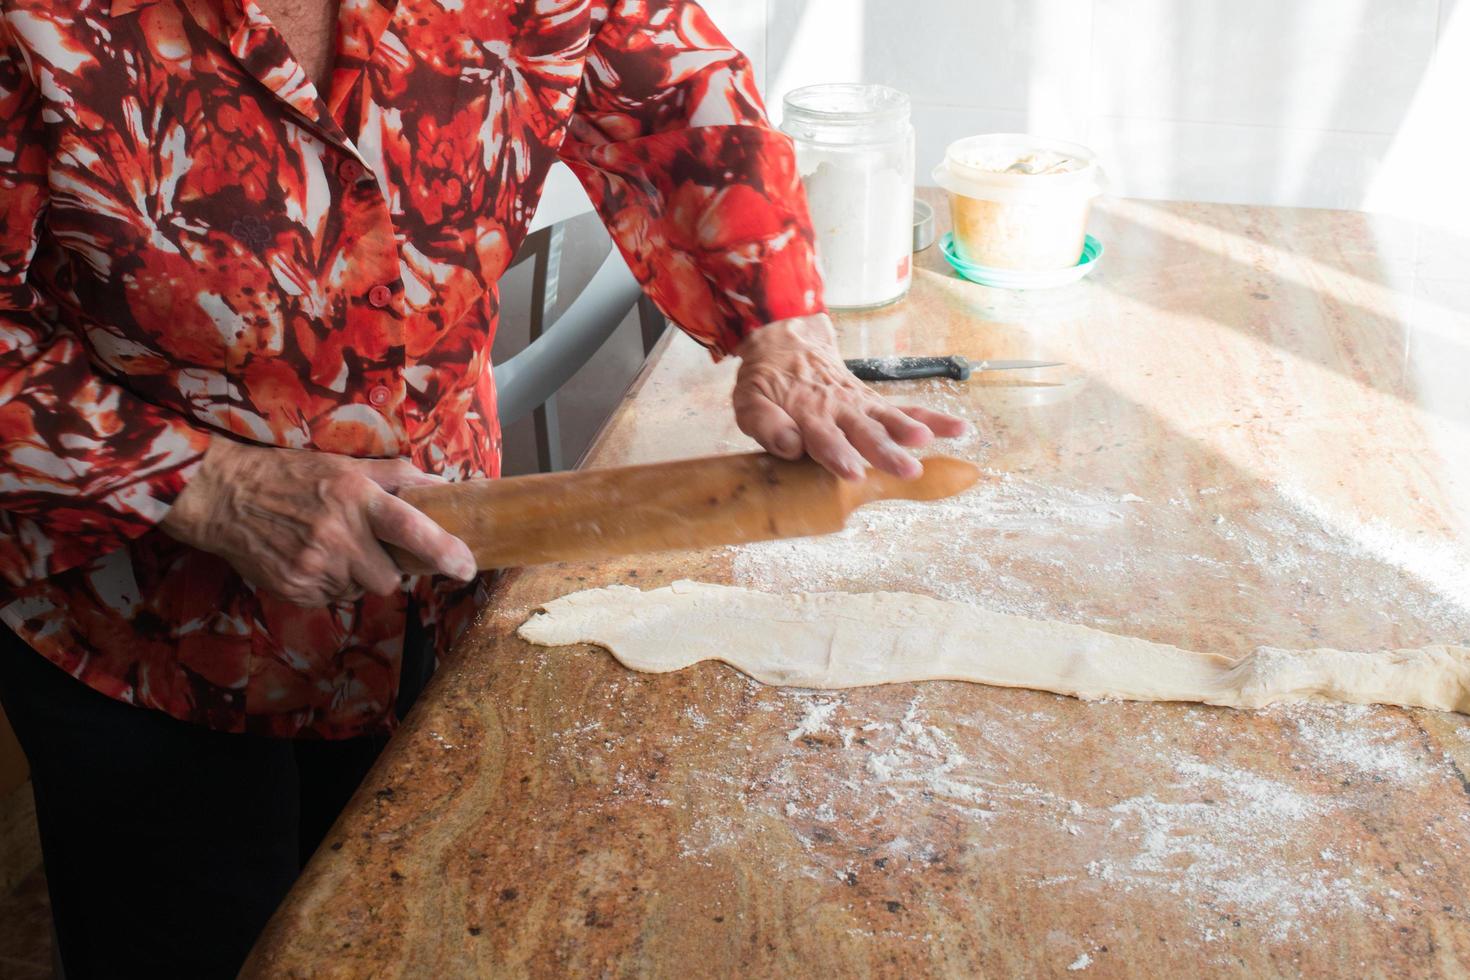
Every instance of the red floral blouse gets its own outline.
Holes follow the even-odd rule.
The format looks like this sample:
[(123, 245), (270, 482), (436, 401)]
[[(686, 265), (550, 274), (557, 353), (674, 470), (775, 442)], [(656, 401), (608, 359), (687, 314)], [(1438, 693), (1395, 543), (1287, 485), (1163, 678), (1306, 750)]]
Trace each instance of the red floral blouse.
[(809, 224), (789, 142), (768, 126), (747, 62), (688, 0), (341, 0), (335, 69), (327, 93), (318, 93), (254, 0), (0, 0), (0, 577), (0, 617), (51, 660), (102, 693), (221, 730), (343, 738), (390, 724), (410, 595), (445, 648), (475, 609), (474, 589), (424, 578), (397, 595), (302, 610), (250, 588), (220, 559), (176, 543), (156, 527), (215, 437), (363, 457), (406, 457), (421, 469), (457, 479), (497, 475), (500, 443), (490, 359), (498, 308), (496, 283), (523, 238), (549, 168), (559, 156), (579, 174), (636, 276), (669, 317), (718, 354), (760, 324), (822, 309)]

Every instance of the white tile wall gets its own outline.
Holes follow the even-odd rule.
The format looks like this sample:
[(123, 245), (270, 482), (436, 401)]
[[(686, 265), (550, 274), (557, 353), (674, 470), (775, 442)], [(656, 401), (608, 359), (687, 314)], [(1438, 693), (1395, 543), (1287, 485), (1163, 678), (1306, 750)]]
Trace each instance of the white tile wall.
[(928, 105), (921, 103), (914, 105), (912, 117), (916, 136), (915, 170), (917, 184), (932, 185), (931, 171), (942, 160), (945, 149), (951, 142), (977, 133), (1026, 131), (1027, 115), (1025, 111), (1014, 109), (994, 109)]
[(787, 91), (810, 83), (856, 81), (865, 78), (863, 67), (867, 49), (866, 18), (861, 16), (863, 0), (742, 0), (753, 7), (768, 2), (767, 57), (771, 60), (766, 72), (768, 88), (767, 100), (773, 114), (779, 119), (781, 100)]
[(916, 3), (896, 3), (889, 0), (769, 0), (768, 50), (773, 59), (786, 59), (770, 71), (772, 109), (789, 89), (814, 82), (858, 80), (880, 82), (907, 91), (918, 109), (952, 110), (955, 121), (967, 117), (965, 110), (993, 110), (1021, 120), (1023, 126), (1034, 119), (1056, 134), (1082, 138), (1086, 129), (1091, 3), (1072, 0), (920, 0)]
[[(714, 17), (760, 66), (773, 116), (789, 88), (817, 81), (866, 80), (896, 85), (914, 98), (921, 183), (950, 139), (978, 132), (1014, 129), (1086, 141), (1102, 154), (1117, 192), (1134, 196), (1353, 208), (1364, 206), (1376, 177), (1401, 178), (1383, 165), (1424, 81), (1438, 38), (1470, 38), (1470, 31), (1446, 32), (1452, 17), (1470, 18), (1470, 0), (905, 0), (704, 0)], [(1443, 126), (1464, 128), (1470, 113), (1463, 105)], [(1439, 57), (1470, 63), (1470, 50), (1439, 53)], [(1375, 200), (1400, 200), (1379, 182)]]
[(1436, 0), (1094, 0), (1093, 76), (1095, 85), (1094, 111), (1104, 115), (1196, 122), (1392, 133), (1433, 52), (1439, 8)]
[(756, 69), (763, 93), (769, 83), (764, 71), (768, 63), (767, 50), (767, 13), (764, 0), (701, 0), (700, 4), (733, 45), (751, 60)]
[[(1012, 108), (1025, 105), (1030, 71), (1030, 40), (1035, 32), (1033, 5), (1025, 0), (1000, 0), (990, 3), (944, 3), (942, 30), (932, 33), (922, 25), (933, 20), (918, 15), (923, 4), (876, 1), (865, 4), (848, 0), (847, 7), (860, 11), (866, 27), (863, 72), (865, 79), (901, 87), (917, 102), (941, 105)], [(962, 41), (963, 62), (941, 56), (914, 43), (916, 35), (933, 35)], [(781, 30), (800, 3), (776, 3), (771, 26), (773, 32)]]
[(1112, 182), (1111, 193), (1122, 196), (1349, 209), (1358, 207), (1377, 167), (1389, 150), (1390, 135), (1206, 123), (1173, 122), (1141, 118), (1093, 117), (1088, 142), (1104, 162)]
[(1470, 159), (1470, 112), (1465, 105), (1470, 88), (1470, 3), (1442, 0), (1436, 53), (1394, 135), (1392, 146), (1382, 167), (1374, 175), (1365, 200), (1366, 208), (1412, 217), (1423, 223), (1437, 224), (1463, 235), (1470, 233), (1470, 183), (1465, 162)]

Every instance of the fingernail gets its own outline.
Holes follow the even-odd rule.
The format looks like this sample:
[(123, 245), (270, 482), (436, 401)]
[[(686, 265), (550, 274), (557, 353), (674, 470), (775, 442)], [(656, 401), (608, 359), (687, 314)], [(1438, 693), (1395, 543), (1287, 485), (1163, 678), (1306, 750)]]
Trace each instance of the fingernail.
[(793, 455), (800, 449), (800, 441), (796, 433), (789, 431), (783, 431), (774, 438), (774, 446), (779, 455)]
[(463, 581), (467, 582), (473, 579), (478, 573), (478, 569), (477, 564), (472, 556), (466, 556), (456, 564), (456, 577)]

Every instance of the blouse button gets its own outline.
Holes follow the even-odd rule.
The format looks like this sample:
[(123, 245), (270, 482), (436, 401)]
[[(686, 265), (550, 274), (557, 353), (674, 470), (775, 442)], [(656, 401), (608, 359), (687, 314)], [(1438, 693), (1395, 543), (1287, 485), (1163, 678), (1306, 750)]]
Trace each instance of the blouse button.
[(392, 291), (388, 286), (380, 284), (371, 288), (368, 293), (368, 299), (371, 305), (375, 307), (380, 308), (387, 306), (392, 300)]
[(391, 394), (388, 388), (382, 385), (377, 385), (371, 389), (368, 395), (369, 402), (375, 407), (381, 408), (388, 403)]
[(338, 175), (346, 183), (356, 183), (364, 174), (364, 168), (356, 160), (350, 158), (342, 160), (338, 168)]

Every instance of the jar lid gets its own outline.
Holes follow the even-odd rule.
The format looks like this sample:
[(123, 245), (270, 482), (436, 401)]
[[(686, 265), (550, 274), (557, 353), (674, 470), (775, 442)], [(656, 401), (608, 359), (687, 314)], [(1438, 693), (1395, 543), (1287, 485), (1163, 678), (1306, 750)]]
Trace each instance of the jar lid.
[(932, 245), (935, 239), (935, 211), (927, 202), (916, 198), (914, 202), (913, 235), (913, 250), (917, 252), (922, 251)]
[(944, 159), (931, 174), (940, 187), (963, 196), (989, 200), (1007, 200), (1070, 196), (1092, 197), (1102, 192), (1105, 179), (1095, 154), (1087, 147), (1072, 142), (1022, 134), (987, 134), (958, 140), (947, 147)]
[(865, 139), (883, 139), (906, 134), (909, 126), (910, 100), (905, 93), (885, 85), (853, 83), (826, 83), (796, 88), (784, 97), (781, 129), (791, 135), (814, 141), (855, 142)]

